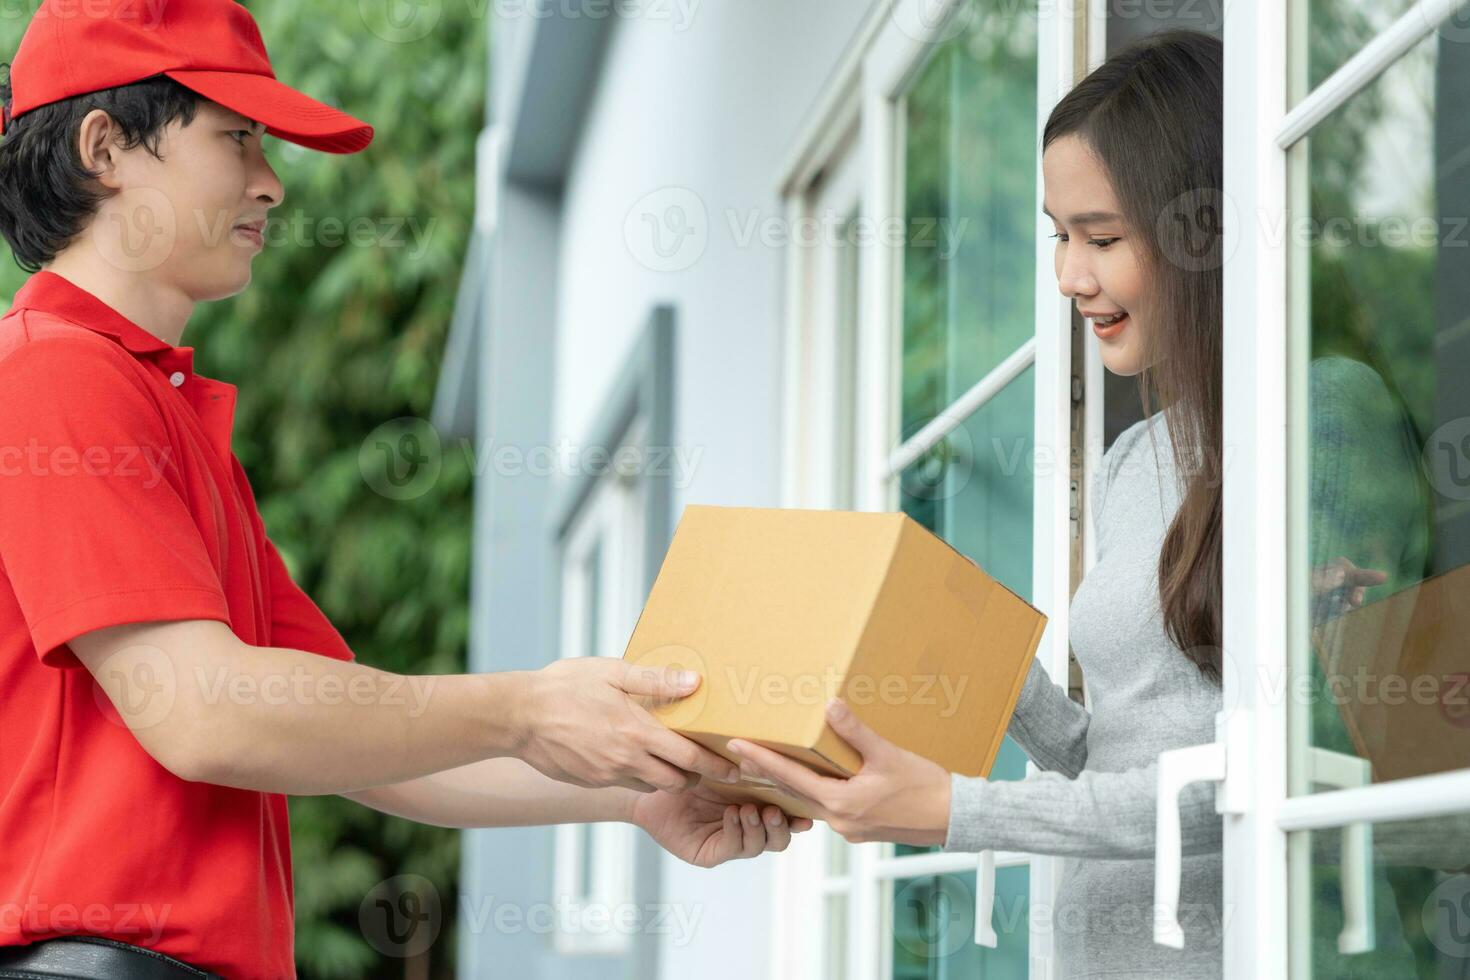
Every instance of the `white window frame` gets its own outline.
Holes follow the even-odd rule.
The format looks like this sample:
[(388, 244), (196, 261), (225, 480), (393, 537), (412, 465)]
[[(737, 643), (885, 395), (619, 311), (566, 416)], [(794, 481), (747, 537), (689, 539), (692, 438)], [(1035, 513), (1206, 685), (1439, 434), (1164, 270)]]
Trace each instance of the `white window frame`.
[(1224, 907), (1234, 914), (1224, 944), (1224, 975), (1283, 980), (1310, 964), (1288, 963), (1291, 933), (1288, 917), (1288, 834), (1299, 831), (1470, 812), (1470, 769), (1296, 797), (1289, 796), (1287, 745), (1305, 746), (1305, 735), (1289, 732), (1289, 697), (1275, 696), (1288, 674), (1289, 610), (1307, 608), (1306, 527), (1289, 524), (1292, 496), (1305, 486), (1306, 435), (1289, 421), (1305, 418), (1305, 391), (1289, 383), (1304, 376), (1308, 337), (1291, 335), (1290, 303), (1302, 303), (1305, 293), (1293, 277), (1302, 273), (1304, 257), (1270, 242), (1306, 176), (1289, 167), (1289, 150), (1319, 123), (1437, 29), (1463, 0), (1420, 0), (1290, 109), (1286, 94), (1305, 88), (1304, 42), (1306, 25), (1304, 1), (1230, 5), (1225, 16), (1225, 195), (1236, 221), (1226, 221), (1224, 299), (1228, 322), (1253, 324), (1253, 329), (1224, 331), (1223, 441), (1228, 453), (1223, 487), (1223, 646), (1242, 668), (1225, 674), (1225, 743), (1219, 757), (1224, 778)]
[[(1069, 676), (1068, 613), (1072, 575), (1073, 506), (1082, 512), (1083, 562), (1089, 567), (1094, 553), (1090, 516), (1074, 486), (1071, 465), (1073, 372), (1071, 303), (1057, 291), (1048, 225), (1041, 210), (1041, 166), (1036, 160), (1036, 332), (925, 428), (897, 446), (901, 336), (901, 247), (872, 243), (860, 253), (858, 388), (864, 392), (856, 431), (857, 510), (892, 510), (897, 474), (1027, 369), (1035, 367), (1033, 601), (1051, 617), (1037, 656), (1050, 675), (1065, 685)], [(861, 169), (861, 215), (876, 228), (902, 216), (904, 96), (963, 0), (896, 0), (875, 4), (782, 172), (781, 188), (793, 226), (826, 203), (808, 191), (817, 174), (841, 172), (848, 133), (858, 132), (856, 165)], [(886, 980), (891, 974), (884, 906), (887, 883), (901, 877), (976, 871), (983, 905), (987, 876), (992, 896), (995, 867), (1030, 865), (1030, 903), (1052, 907), (1061, 859), (1012, 853), (893, 855), (893, 845), (874, 843), (851, 846), (846, 877), (828, 879), (825, 866), (829, 829), (798, 838), (778, 866), (773, 922), (774, 977), (822, 977), (825, 930), (788, 927), (824, 914), (823, 899), (836, 890), (847, 893), (848, 971), (853, 980)], [(822, 256), (795, 246), (787, 252), (783, 504), (804, 507), (831, 507), (833, 459), (814, 435), (828, 430), (821, 411), (835, 404), (831, 371), (833, 322), (823, 312)], [(1105, 52), (1105, 0), (1078, 3), (1039, 4), (1038, 133), (1056, 102)], [(1102, 455), (1102, 364), (1093, 344), (1077, 369), (1078, 380), (1099, 397), (1085, 399), (1083, 484)], [(1051, 977), (1054, 949), (1049, 929), (1031, 928), (1031, 978)], [(977, 933), (989, 922), (984, 907), (977, 910)], [(924, 22), (933, 26), (928, 38), (913, 29)]]
[[(644, 527), (644, 495), (640, 481), (611, 468), (596, 483), (568, 530), (561, 558), (561, 657), (620, 656), (642, 606)], [(616, 909), (635, 903), (634, 870), (636, 827), (615, 821), (586, 824), (559, 824), (554, 833), (554, 893), (565, 902), (566, 914), (557, 916), (553, 942), (558, 953), (568, 955), (622, 955), (631, 952), (631, 935), (625, 930), (580, 927), (594, 911), (602, 924), (610, 921)], [(596, 559), (599, 612), (597, 635), (589, 645), (587, 623), (592, 560)], [(587, 869), (586, 840), (590, 836), (593, 850), (589, 892), (584, 893), (579, 885)], [(635, 421), (624, 444), (641, 445), (640, 426)]]

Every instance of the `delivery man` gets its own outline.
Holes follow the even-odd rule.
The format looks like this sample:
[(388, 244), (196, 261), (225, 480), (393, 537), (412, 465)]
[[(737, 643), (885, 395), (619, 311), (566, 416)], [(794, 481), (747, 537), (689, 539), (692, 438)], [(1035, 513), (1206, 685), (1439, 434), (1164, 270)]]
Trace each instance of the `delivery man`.
[(635, 668), (607, 658), (570, 659), (533, 671), (407, 678), (357, 663), (342, 637), (292, 579), (265, 529), (230, 439), (236, 387), (196, 373), (182, 335), (194, 305), (244, 291), (269, 213), (285, 196), (260, 142), (265, 133), (316, 150), (349, 154), (369, 146), (371, 126), (277, 82), (253, 17), (233, 0), (45, 0), (29, 24), (0, 97), (0, 230), (29, 277), (0, 326), (0, 977), (294, 977), (292, 874), (286, 794), (342, 794), (372, 808), (434, 825), (468, 827), (618, 820), (635, 822), (678, 857), (702, 867), (782, 848), (811, 821), (787, 819), (776, 807), (734, 806), (692, 785), (698, 775), (736, 781), (735, 766), (656, 723), (633, 698), (688, 695), (699, 678)]

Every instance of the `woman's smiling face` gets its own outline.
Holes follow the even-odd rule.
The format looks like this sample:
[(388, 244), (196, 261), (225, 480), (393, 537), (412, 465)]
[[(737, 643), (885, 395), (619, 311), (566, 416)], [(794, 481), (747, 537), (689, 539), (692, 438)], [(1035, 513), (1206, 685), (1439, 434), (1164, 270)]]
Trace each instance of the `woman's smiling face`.
[[(1141, 330), (1147, 329), (1147, 304), (1139, 252), (1126, 227), (1111, 182), (1100, 160), (1079, 136), (1069, 135), (1055, 139), (1043, 154), (1044, 209), (1056, 227), (1055, 267), (1060, 292), (1074, 301), (1099, 339), (1104, 367), (1119, 375), (1137, 375), (1145, 366)], [(1127, 314), (1116, 326), (1098, 322), (1117, 314)]]

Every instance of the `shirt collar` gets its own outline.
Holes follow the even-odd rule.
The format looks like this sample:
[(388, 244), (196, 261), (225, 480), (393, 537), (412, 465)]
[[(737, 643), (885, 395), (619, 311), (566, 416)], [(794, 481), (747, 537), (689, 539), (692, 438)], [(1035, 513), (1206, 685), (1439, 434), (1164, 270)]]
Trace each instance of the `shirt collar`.
[(174, 346), (152, 334), (88, 291), (58, 274), (42, 269), (31, 275), (17, 292), (12, 303), (12, 310), (34, 309), (52, 314), (100, 334), (110, 336), (133, 354), (155, 360), (167, 375), (181, 371), (186, 379), (193, 377), (192, 364), (194, 348)]
[(235, 385), (192, 373), (193, 347), (174, 347), (150, 333), (88, 291), (55, 273), (41, 269), (29, 277), (15, 295), (11, 310), (33, 309), (53, 315), (112, 338), (135, 356), (153, 364), (193, 409), (225, 470), (229, 472), (233, 466), (231, 440), (237, 390)]

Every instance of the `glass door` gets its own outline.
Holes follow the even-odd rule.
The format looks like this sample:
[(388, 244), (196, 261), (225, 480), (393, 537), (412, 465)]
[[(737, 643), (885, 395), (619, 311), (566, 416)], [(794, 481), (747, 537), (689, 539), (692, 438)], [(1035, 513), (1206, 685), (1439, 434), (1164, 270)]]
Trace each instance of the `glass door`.
[[(1073, 473), (1074, 396), (1070, 307), (1057, 291), (1041, 223), (1039, 137), (1041, 122), (1075, 75), (1086, 21), (1073, 16), (1086, 8), (1039, 3), (997, 4), (974, 0), (897, 5), (894, 27), (881, 35), (864, 62), (863, 135), (868, 172), (863, 213), (876, 225), (903, 228), (902, 244), (869, 248), (862, 255), (860, 390), (872, 395), (860, 408), (858, 507), (903, 511), (971, 557), (1000, 581), (1047, 612), (1051, 620), (1038, 655), (1052, 677), (1067, 683), (1066, 613), (1081, 530), (1072, 497), (1081, 473)], [(1050, 934), (1032, 927), (1033, 897), (1049, 905), (1057, 861), (1028, 854), (984, 852), (981, 856), (875, 843), (854, 848), (850, 861), (853, 976), (901, 980), (966, 976), (1049, 976)], [(1023, 752), (1007, 738), (990, 779), (1023, 779), (1031, 768)]]
[(1462, 978), (1470, 975), (1470, 494), (1470, 371), (1469, 269), (1470, 131), (1460, 104), (1470, 82), (1470, 5), (1436, 0), (1293, 0), (1229, 6), (1226, 16), (1224, 486), (1225, 697), (1217, 744), (1198, 749), (1160, 794), (1159, 941), (1174, 943), (1177, 860), (1171, 853), (1169, 795), (1185, 780), (1214, 778), (1225, 823), (1225, 975), (1267, 978)]
[(1287, 247), (1288, 625), (1287, 792), (1279, 822), (1287, 832), (1290, 974), (1301, 977), (1444, 977), (1470, 974), (1468, 872), (1470, 866), (1470, 563), (1470, 513), (1464, 468), (1470, 460), (1470, 341), (1465, 312), (1465, 206), (1470, 203), (1470, 128), (1458, 122), (1470, 72), (1470, 10), (1399, 3), (1364, 5), (1297, 0), (1291, 13), (1288, 56), (1287, 213), (1303, 226)]

